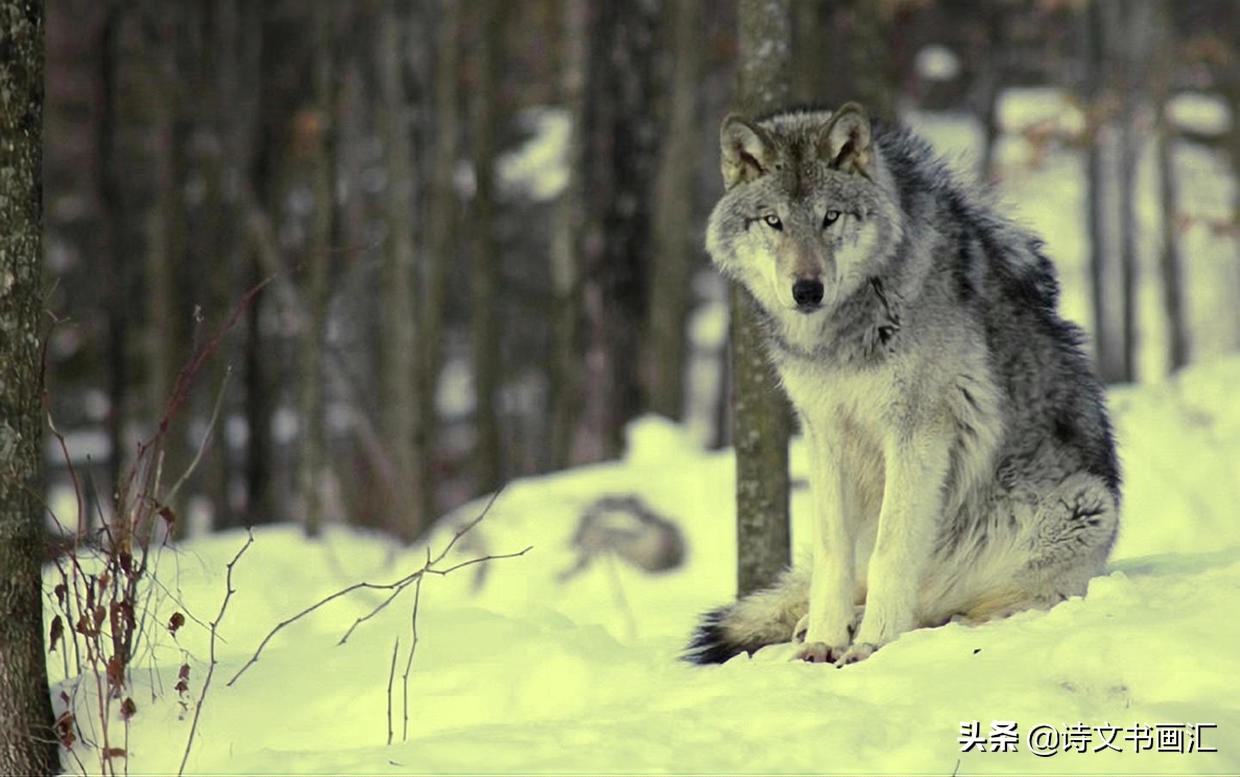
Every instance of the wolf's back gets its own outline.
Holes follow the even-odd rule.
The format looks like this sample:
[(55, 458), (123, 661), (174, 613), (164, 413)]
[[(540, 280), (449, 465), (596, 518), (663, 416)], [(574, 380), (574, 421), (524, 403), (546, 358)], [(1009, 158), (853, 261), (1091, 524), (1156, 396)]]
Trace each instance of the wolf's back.
[(790, 641), (797, 623), (808, 609), (808, 569), (794, 568), (784, 572), (774, 585), (704, 614), (684, 655), (685, 660), (699, 664), (722, 663), (742, 652), (752, 653), (763, 646)]

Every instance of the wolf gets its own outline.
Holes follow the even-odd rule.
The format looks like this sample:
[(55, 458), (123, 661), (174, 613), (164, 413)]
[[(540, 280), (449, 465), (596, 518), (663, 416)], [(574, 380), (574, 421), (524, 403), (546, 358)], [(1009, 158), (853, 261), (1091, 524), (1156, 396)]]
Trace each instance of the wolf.
[(713, 663), (778, 642), (798, 642), (797, 658), (840, 666), (863, 660), (910, 629), (960, 621), (976, 623), (1084, 594), (1090, 578), (1103, 571), (1118, 528), (1121, 477), (1103, 390), (1082, 347), (1083, 332), (1057, 314), (1058, 280), (1039, 238), (997, 214), (984, 198), (961, 184), (927, 143), (900, 125), (871, 120), (861, 106), (850, 102), (834, 110), (790, 109), (753, 120), (732, 114), (721, 125), (721, 168), (726, 189), (707, 222), (706, 247), (719, 272), (743, 285), (752, 297), (772, 363), (808, 443), (813, 511), (812, 564), (786, 571), (775, 585), (705, 614), (684, 656), (694, 663)]

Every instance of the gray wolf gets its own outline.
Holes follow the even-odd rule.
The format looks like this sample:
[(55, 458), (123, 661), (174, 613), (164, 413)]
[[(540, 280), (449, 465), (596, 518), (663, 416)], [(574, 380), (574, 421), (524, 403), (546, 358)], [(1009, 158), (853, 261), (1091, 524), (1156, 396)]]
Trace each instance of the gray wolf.
[(981, 622), (1027, 608), (1046, 608), (1085, 591), (1090, 578), (1102, 572), (1118, 527), (1120, 473), (1102, 389), (1081, 346), (1082, 331), (1056, 314), (1058, 282), (1038, 238), (1003, 218), (956, 180), (925, 142), (903, 127), (871, 121), (861, 107), (850, 102), (835, 110), (791, 110), (752, 120), (730, 115), (720, 128), (724, 193), (708, 221), (706, 247), (719, 271), (745, 286), (756, 302), (768, 352), (810, 448), (814, 532), (811, 567), (788, 570), (776, 585), (706, 614), (684, 658), (706, 664), (777, 642), (799, 641), (798, 658), (841, 666), (861, 660), (910, 629), (956, 621)]

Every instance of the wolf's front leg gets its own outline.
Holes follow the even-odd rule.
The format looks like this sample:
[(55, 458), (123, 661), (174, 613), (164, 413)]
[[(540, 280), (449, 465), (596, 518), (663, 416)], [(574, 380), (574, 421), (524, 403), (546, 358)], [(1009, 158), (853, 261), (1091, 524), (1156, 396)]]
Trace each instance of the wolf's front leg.
[(876, 541), (868, 566), (865, 612), (851, 647), (836, 661), (840, 666), (865, 659), (879, 648), (915, 626), (918, 589), (932, 552), (942, 508), (944, 482), (948, 469), (951, 437), (931, 429), (921, 429), (884, 444), (885, 482)]
[(814, 539), (811, 580), (803, 646), (798, 653), (799, 658), (812, 662), (833, 662), (842, 657), (850, 644), (856, 609), (854, 601), (857, 508), (854, 489), (851, 483), (841, 438), (813, 430), (806, 424), (811, 451), (810, 483), (814, 508)]

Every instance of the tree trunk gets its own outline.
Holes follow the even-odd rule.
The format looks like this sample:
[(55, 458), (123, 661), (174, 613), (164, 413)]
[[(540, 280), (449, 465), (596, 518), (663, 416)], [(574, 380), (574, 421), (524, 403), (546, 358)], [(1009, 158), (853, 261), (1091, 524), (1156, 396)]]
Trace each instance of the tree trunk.
[(566, 154), (569, 164), (568, 183), (557, 204), (549, 258), (553, 305), (550, 313), (552, 333), (552, 352), (549, 379), (548, 415), (549, 419), (549, 455), (545, 465), (549, 469), (567, 468), (573, 461), (573, 440), (581, 409), (581, 380), (577, 347), (583, 315), (581, 302), (582, 246), (585, 220), (584, 199), (586, 160), (584, 137), (585, 111), (586, 36), (589, 10), (585, 0), (564, 0), (562, 22), (562, 100), (568, 106), (571, 124)]
[(494, 174), (496, 151), (494, 136), (499, 96), (496, 89), (498, 56), (503, 26), (503, 0), (478, 0), (479, 35), (475, 58), (477, 77), (472, 108), (476, 181), (473, 214), (473, 245), (470, 273), (470, 306), (475, 403), (475, 425), (477, 436), (475, 459), (479, 490), (486, 492), (497, 490), (502, 480), (501, 441), (497, 405), (499, 383), (502, 367), (496, 316), (498, 288), (496, 271), (499, 261), (494, 233), (495, 209)]
[(1177, 181), (1174, 154), (1176, 134), (1168, 112), (1172, 72), (1177, 41), (1170, 17), (1169, 0), (1156, 0), (1154, 28), (1158, 41), (1156, 49), (1156, 71), (1153, 81), (1156, 94), (1158, 121), (1155, 139), (1159, 184), (1160, 210), (1162, 214), (1160, 264), (1164, 309), (1167, 318), (1168, 336), (1168, 371), (1174, 373), (1187, 366), (1190, 356), (1190, 347), (1183, 281), (1183, 265), (1180, 249)]
[(582, 437), (584, 458), (593, 460), (617, 457), (623, 449), (625, 425), (644, 407), (640, 363), (640, 345), (648, 308), (648, 263), (655, 149), (652, 64), (655, 46), (656, 8), (642, 0), (595, 5), (590, 31), (583, 136), (590, 164), (585, 165), (587, 214), (583, 244), (585, 309), (589, 322), (589, 341), (585, 362), (587, 374), (584, 390), (586, 434)]
[(698, 2), (675, 2), (664, 8), (671, 32), (672, 69), (670, 89), (664, 101), (667, 108), (656, 181), (652, 225), (653, 252), (650, 273), (650, 313), (647, 326), (650, 346), (649, 409), (672, 419), (680, 419), (683, 412), (687, 341), (686, 325), (691, 299), (691, 274), (700, 251), (700, 236), (693, 232), (694, 175), (699, 158), (697, 97), (701, 54), (701, 8)]
[[(733, 434), (737, 463), (738, 591), (740, 596), (770, 585), (790, 561), (788, 442), (792, 424), (789, 406), (776, 382), (756, 320), (755, 302), (739, 284), (731, 284), (731, 344), (733, 408)], [(736, 104), (742, 113), (751, 116), (780, 107), (787, 102), (791, 71), (791, 0), (741, 0), (738, 19), (740, 54)]]
[(1113, 325), (1113, 300), (1107, 294), (1111, 270), (1112, 244), (1108, 227), (1108, 204), (1111, 200), (1106, 152), (1110, 107), (1106, 44), (1108, 20), (1102, 0), (1088, 4), (1081, 15), (1080, 43), (1084, 67), (1082, 90), (1087, 111), (1086, 142), (1087, 228), (1090, 245), (1090, 270), (1094, 357), (1100, 377), (1107, 383), (1123, 380), (1122, 343), (1117, 342), (1118, 328)]
[(414, 283), (415, 262), (413, 236), (414, 194), (414, 175), (409, 107), (402, 84), (403, 59), (399, 32), (403, 27), (398, 0), (384, 0), (380, 10), (377, 57), (379, 87), (377, 124), (382, 137), (388, 180), (383, 202), (386, 233), (380, 279), (379, 399), (381, 410), (381, 426), (392, 467), (397, 474), (389, 504), (392, 530), (408, 542), (419, 536), (429, 518), (424, 511), (427, 492), (426, 462), (418, 445), (423, 433), (418, 427), (417, 369), (420, 362), (420, 342), (417, 330)]
[(298, 485), (305, 507), (303, 526), (306, 536), (315, 537), (321, 533), (322, 511), (321, 486), (326, 457), (323, 357), (326, 346), (327, 319), (330, 297), (328, 280), (335, 208), (333, 194), (334, 124), (334, 37), (333, 0), (318, 0), (313, 7), (313, 22), (316, 39), (314, 70), (314, 135), (311, 139), (308, 163), (315, 215), (305, 261), (304, 280), (308, 313), (307, 328), (301, 342), (299, 409), (302, 427)]
[(0, 614), (0, 769), (1, 774), (26, 775), (56, 774), (59, 765), (47, 676), (42, 614), (41, 560), (43, 539), (42, 502), (42, 445), (40, 317), (41, 313), (42, 203), (41, 160), (43, 92), (43, 5), (37, 0), (3, 0), (0, 4), (0, 174), (0, 396)]

